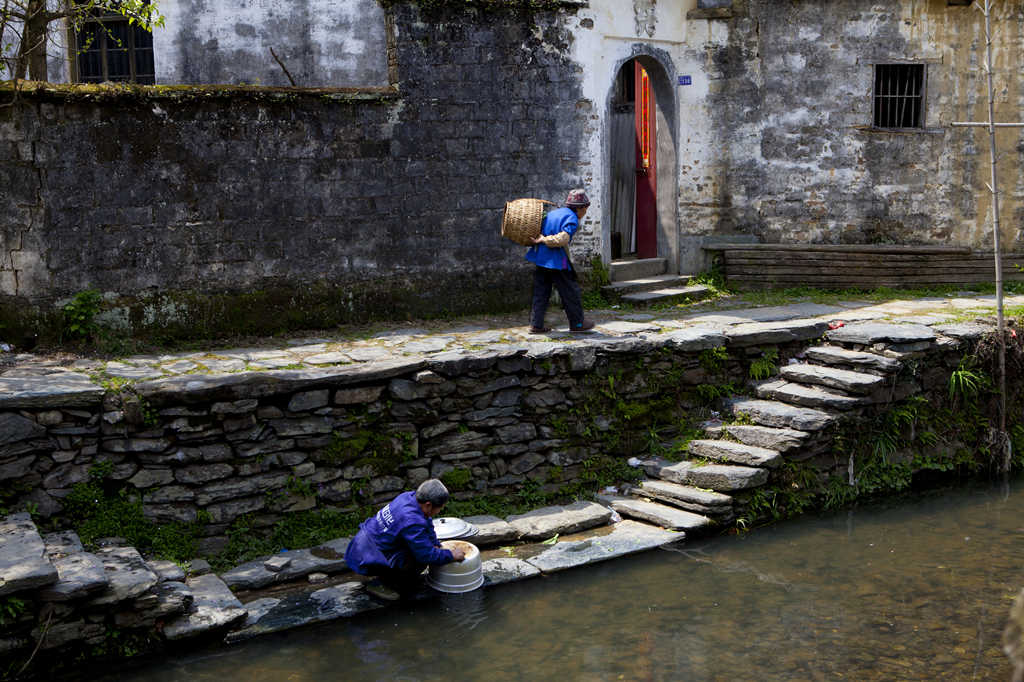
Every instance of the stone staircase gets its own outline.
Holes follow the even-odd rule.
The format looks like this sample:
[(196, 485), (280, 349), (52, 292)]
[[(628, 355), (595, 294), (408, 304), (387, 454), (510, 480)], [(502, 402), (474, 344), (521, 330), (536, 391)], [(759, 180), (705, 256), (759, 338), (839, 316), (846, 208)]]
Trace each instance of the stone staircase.
[(755, 397), (731, 399), (724, 409), (746, 423), (705, 422), (704, 438), (687, 443), (688, 459), (676, 463), (654, 456), (638, 463), (650, 479), (628, 489), (624, 495), (603, 495), (598, 499), (621, 515), (672, 529), (693, 533), (731, 522), (737, 513), (733, 495), (768, 484), (773, 471), (787, 461), (802, 461), (829, 450), (833, 427), (842, 415), (856, 414), (868, 406), (894, 402), (918, 391), (915, 382), (900, 383), (897, 376), (906, 358), (933, 348), (938, 337), (932, 329), (919, 325), (872, 323), (827, 331), (826, 344), (806, 349), (797, 361), (781, 367), (776, 378), (750, 383)]
[(700, 285), (688, 286), (689, 276), (667, 274), (667, 260), (663, 258), (623, 259), (610, 263), (610, 274), (611, 284), (605, 286), (602, 290), (611, 300), (618, 300), (640, 306), (644, 306), (656, 303), (670, 303), (700, 300), (709, 296), (711, 292), (707, 287)]

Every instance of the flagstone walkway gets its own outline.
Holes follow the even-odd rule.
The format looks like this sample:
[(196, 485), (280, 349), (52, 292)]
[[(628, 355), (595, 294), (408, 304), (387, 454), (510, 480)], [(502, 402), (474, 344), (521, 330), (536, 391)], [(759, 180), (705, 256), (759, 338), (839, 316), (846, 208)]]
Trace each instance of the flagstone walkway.
[[(685, 329), (723, 332), (738, 325), (804, 319), (821, 319), (844, 322), (883, 319), (929, 325), (995, 313), (995, 296), (963, 292), (955, 296), (883, 301), (850, 300), (832, 304), (802, 302), (786, 305), (751, 307), (740, 296), (699, 306), (699, 312), (687, 312), (694, 308), (652, 312), (621, 311), (605, 309), (590, 313), (598, 323), (592, 334), (570, 334), (565, 326), (543, 335), (529, 334), (529, 327), (516, 325), (508, 319), (461, 322), (451, 325), (435, 322), (417, 328), (395, 324), (390, 328), (353, 337), (325, 332), (317, 337), (265, 342), (257, 347), (225, 348), (175, 353), (131, 356), (114, 361), (28, 353), (0, 352), (0, 377), (41, 377), (67, 372), (90, 375), (97, 383), (107, 380), (143, 381), (179, 375), (218, 375), (262, 370), (299, 369), (372, 362), (394, 358), (425, 357), (446, 352), (514, 345), (589, 343), (628, 336), (650, 337)], [(1005, 297), (1005, 308), (1024, 306), (1024, 295)]]

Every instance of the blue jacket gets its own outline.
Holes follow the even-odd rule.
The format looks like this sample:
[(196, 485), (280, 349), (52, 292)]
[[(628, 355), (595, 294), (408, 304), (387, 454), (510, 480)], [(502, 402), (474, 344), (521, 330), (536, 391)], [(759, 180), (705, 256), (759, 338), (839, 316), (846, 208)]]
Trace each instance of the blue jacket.
[[(542, 228), (542, 235), (549, 236), (565, 231), (570, 235), (570, 242), (574, 234), (579, 228), (579, 223), (576, 213), (568, 207), (562, 207), (548, 213), (545, 217)], [(538, 244), (531, 247), (526, 254), (526, 259), (543, 268), (559, 270), (568, 270), (570, 266), (565, 249), (548, 247), (542, 244)]]
[(373, 575), (373, 566), (403, 570), (415, 570), (417, 566), (446, 564), (454, 560), (450, 550), (437, 548), (439, 544), (431, 519), (424, 514), (415, 498), (415, 492), (405, 492), (396, 497), (373, 516), (362, 523), (358, 532), (346, 548), (345, 559), (347, 566), (360, 575)]

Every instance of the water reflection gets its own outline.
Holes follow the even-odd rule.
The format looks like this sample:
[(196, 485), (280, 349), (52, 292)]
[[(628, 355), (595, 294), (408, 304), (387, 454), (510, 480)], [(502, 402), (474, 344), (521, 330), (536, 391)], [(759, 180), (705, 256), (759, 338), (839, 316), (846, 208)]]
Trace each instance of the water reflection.
[(1011, 668), (1001, 651), (1000, 636), (1012, 599), (1024, 581), (1024, 489), (1018, 480), (1008, 490), (978, 489), (933, 495), (884, 509), (860, 510), (762, 528), (743, 536), (717, 538), (533, 580), (397, 608), (248, 643), (213, 656), (162, 664), (123, 679), (152, 680), (289, 680), (362, 679), (366, 680), (517, 679), (546, 680), (957, 680), (1008, 679)]

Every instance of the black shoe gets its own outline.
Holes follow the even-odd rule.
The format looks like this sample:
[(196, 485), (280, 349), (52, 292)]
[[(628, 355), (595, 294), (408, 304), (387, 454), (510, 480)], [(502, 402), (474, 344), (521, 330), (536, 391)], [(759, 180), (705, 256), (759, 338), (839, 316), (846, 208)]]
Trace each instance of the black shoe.
[(377, 581), (372, 581), (365, 584), (365, 590), (373, 597), (381, 601), (388, 602), (396, 602), (401, 598), (401, 594), (397, 591)]
[(585, 318), (580, 325), (575, 327), (571, 327), (570, 331), (574, 333), (583, 333), (590, 332), (595, 327), (595, 323), (591, 320)]
[(535, 334), (540, 334), (549, 333), (552, 329), (549, 327), (539, 327), (531, 326), (528, 333)]

